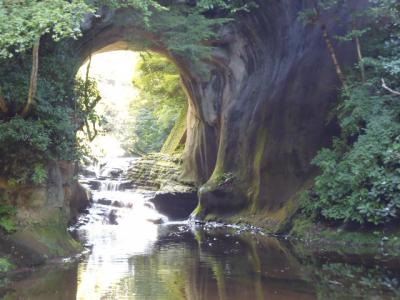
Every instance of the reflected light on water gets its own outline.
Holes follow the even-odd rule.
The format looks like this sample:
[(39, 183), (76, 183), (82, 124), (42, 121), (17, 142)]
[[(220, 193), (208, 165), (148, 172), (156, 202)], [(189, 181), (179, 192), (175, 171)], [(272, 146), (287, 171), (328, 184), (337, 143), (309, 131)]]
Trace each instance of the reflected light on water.
[[(137, 194), (131, 193), (123, 193), (113, 192), (121, 201), (125, 203), (135, 197), (133, 203), (134, 207), (122, 209), (118, 209), (118, 225), (103, 224), (101, 221), (94, 219), (86, 225), (81, 228), (79, 234), (89, 245), (95, 245), (88, 259), (78, 265), (78, 284), (77, 299), (104, 299), (105, 295), (114, 291), (117, 284), (125, 277), (132, 277), (136, 274), (134, 267), (130, 262), (129, 258), (135, 255), (144, 254), (148, 253), (158, 236), (158, 227), (148, 220), (157, 217), (155, 211), (143, 205), (145, 200)], [(90, 213), (100, 218), (102, 213), (101, 208), (94, 207), (91, 209), (98, 211)], [(131, 293), (129, 299), (133, 299)], [(125, 194), (124, 199), (120, 196)], [(101, 194), (97, 197), (105, 196)]]

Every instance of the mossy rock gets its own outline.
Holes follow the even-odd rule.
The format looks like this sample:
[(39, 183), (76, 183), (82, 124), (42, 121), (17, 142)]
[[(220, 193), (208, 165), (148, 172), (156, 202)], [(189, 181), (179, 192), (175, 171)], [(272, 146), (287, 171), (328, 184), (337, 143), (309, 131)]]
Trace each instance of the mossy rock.
[(43, 249), (44, 254), (50, 257), (61, 257), (73, 255), (82, 250), (82, 246), (75, 240), (71, 236), (63, 225), (55, 223), (50, 223), (45, 225), (35, 226), (32, 230), (25, 232), (29, 239), (31, 235), (36, 240), (35, 244), (39, 246), (39, 249)]
[(163, 145), (161, 151), (161, 153), (169, 154), (173, 154), (182, 150), (182, 144), (184, 144), (186, 133), (186, 121), (188, 108), (187, 104), (181, 111), (176, 121), (174, 126), (171, 131)]

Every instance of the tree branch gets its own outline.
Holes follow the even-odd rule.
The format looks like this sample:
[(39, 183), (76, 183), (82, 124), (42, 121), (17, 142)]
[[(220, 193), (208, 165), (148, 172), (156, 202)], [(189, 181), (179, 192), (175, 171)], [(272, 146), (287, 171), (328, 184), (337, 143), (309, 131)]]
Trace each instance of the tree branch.
[(357, 53), (359, 64), (361, 75), (362, 82), (365, 82), (366, 79), (365, 70), (362, 53), (360, 40), (357, 36), (355, 39)]
[(37, 88), (38, 66), (39, 66), (39, 55), (40, 39), (34, 44), (32, 54), (32, 68), (31, 73), (29, 90), (28, 94), (28, 98), (25, 106), (23, 110), (20, 114), (22, 117), (26, 117), (30, 111), (31, 109), (36, 92)]
[(386, 90), (393, 94), (397, 96), (400, 96), (400, 92), (398, 91), (396, 91), (387, 86), (384, 79), (382, 77), (381, 79), (382, 83), (382, 87)]
[(101, 96), (98, 96), (90, 105), (86, 106), (86, 112), (89, 113), (93, 110), (94, 110), (94, 109), (100, 100), (102, 100)]
[(346, 79), (340, 65), (331, 39), (327, 30), (326, 25), (322, 24), (321, 28), (323, 37), (329, 52), (333, 63), (335, 67), (336, 73), (340, 81), (345, 88), (346, 84)]
[(316, 13), (315, 18), (315, 22), (320, 24), (319, 25), (321, 26), (322, 34), (324, 40), (326, 45), (332, 61), (335, 68), (336, 73), (343, 87), (346, 88), (346, 79), (343, 72), (340, 64), (331, 38), (328, 31), (326, 24), (323, 22), (320, 9), (319, 6), (318, 1), (314, 1), (314, 8)]

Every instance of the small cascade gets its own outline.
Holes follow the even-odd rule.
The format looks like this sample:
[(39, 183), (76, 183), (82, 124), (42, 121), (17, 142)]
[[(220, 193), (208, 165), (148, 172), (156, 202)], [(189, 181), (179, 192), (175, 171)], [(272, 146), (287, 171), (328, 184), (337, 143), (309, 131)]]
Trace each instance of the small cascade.
[(103, 180), (102, 182), (101, 180), (100, 191), (118, 191), (120, 190), (121, 182), (122, 181), (108, 180)]
[(81, 175), (81, 183), (92, 191), (93, 201), (89, 223), (105, 225), (115, 225), (122, 226), (130, 220), (135, 218), (135, 222), (141, 222), (157, 224), (167, 222), (169, 219), (163, 216), (155, 209), (154, 204), (147, 201), (154, 196), (154, 192), (150, 191), (138, 191), (133, 188), (132, 181), (127, 179), (127, 171), (130, 167), (138, 159), (134, 158), (113, 158), (104, 163), (100, 163), (96, 166), (87, 168), (91, 170), (96, 170), (96, 172), (85, 172), (91, 176)]

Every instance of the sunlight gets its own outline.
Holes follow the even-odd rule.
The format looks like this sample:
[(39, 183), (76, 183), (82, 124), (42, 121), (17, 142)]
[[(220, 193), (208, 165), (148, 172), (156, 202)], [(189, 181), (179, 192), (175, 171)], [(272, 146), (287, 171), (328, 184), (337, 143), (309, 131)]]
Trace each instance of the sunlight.
[[(130, 118), (129, 111), (129, 103), (138, 96), (138, 91), (132, 83), (132, 79), (136, 71), (136, 66), (139, 61), (140, 57), (139, 53), (130, 51), (113, 51), (109, 52), (96, 54), (92, 57), (89, 76), (96, 80), (98, 89), (102, 99), (97, 105), (95, 109), (98, 115), (103, 115), (111, 111), (121, 122), (118, 124), (112, 124), (117, 128), (125, 121)], [(111, 133), (100, 134), (89, 146), (93, 155), (101, 158), (122, 156), (126, 152), (122, 149), (120, 140)], [(88, 61), (79, 69), (78, 75), (85, 79)]]

